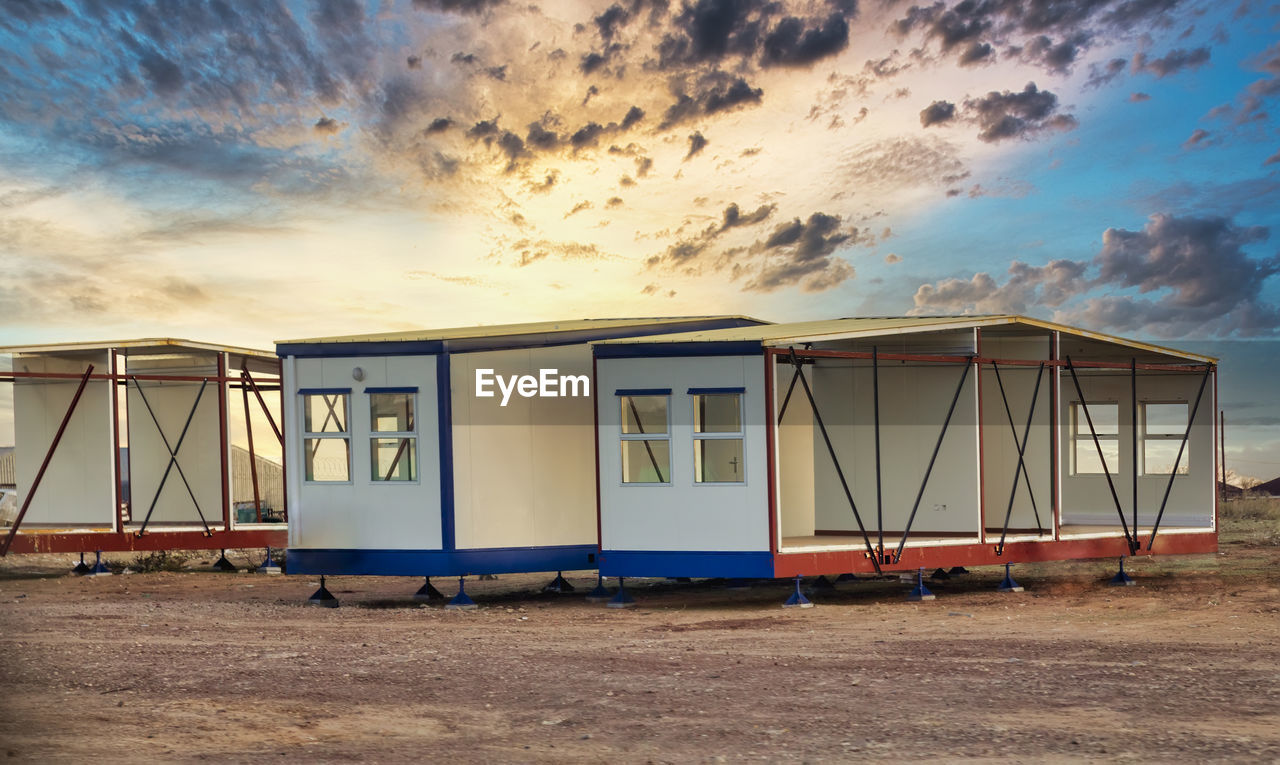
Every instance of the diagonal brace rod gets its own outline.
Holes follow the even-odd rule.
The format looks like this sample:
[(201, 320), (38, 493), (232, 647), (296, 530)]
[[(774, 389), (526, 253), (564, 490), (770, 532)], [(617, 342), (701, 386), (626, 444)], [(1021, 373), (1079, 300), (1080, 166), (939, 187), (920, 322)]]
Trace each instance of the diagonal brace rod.
[(259, 387), (246, 366), (243, 366), (241, 375), (242, 379), (250, 388), (254, 393), (263, 412), (269, 424), (277, 438), (283, 447), (284, 439), (282, 432), (276, 423), (260, 391)]
[[(658, 478), (658, 483), (666, 483), (660, 467), (653, 452), (648, 439), (643, 439), (641, 443), (644, 443), (647, 454)], [(646, 434), (640, 415), (632, 397), (628, 396), (627, 399), (639, 433)]]
[(27, 492), (20, 510), (3, 543), (0, 547), (0, 557), (6, 556), (8, 551), (37, 490), (74, 412), (80, 400), (86, 386), (91, 377), (94, 367), (91, 363), (84, 373), (39, 469), (30, 487)]
[(966, 383), (970, 368), (973, 363), (972, 358), (965, 363), (961, 377), (940, 432), (904, 531), (895, 553), (895, 562), (900, 562), (902, 553), (934, 466), (960, 396)]
[(865, 543), (867, 552), (871, 559), (876, 573), (880, 575), (881, 571), (878, 555), (871, 543), (870, 538), (863, 523), (832, 443), (801, 365), (794, 348), (790, 348), (791, 359), (810, 405), (843, 489)]
[(136, 533), (139, 537), (143, 535), (158, 501), (171, 470), (176, 466), (208, 536), (212, 536), (212, 532), (181, 466), (177, 460), (177, 454), (184, 441), (197, 410), (208, 380), (202, 382), (183, 428), (175, 445), (171, 446), (139, 382), (135, 379), (135, 386), (165, 445), (170, 454), (170, 459), (162, 476), (142, 525)]
[[(1038, 533), (1044, 535), (1043, 525), (1038, 514), (1038, 509), (1029, 475), (1023, 456), (1024, 445), (1019, 443), (1016, 428), (1000, 373), (998, 364), (992, 360), (992, 368), (995, 373), (1011, 433), (1019, 450), (1019, 459), (1017, 469), (1025, 483), (1035, 519)], [(1041, 365), (1037, 379), (1037, 387), (1040, 381), (1039, 377), (1043, 372), (1044, 365)], [(1014, 475), (1016, 484), (1018, 476)], [(1032, 405), (1034, 409), (1034, 397)]]
[(1183, 452), (1189, 438), (1192, 429), (1192, 425), (1212, 369), (1207, 367), (1202, 379), (1195, 403), (1190, 414), (1187, 427), (1180, 445), (1177, 457), (1170, 475), (1158, 513), (1153, 526), (1147, 549), (1151, 550), (1163, 516), (1174, 480), (1176, 476)]
[(1125, 538), (1131, 552), (1136, 551), (1139, 546), (1135, 539), (1131, 536), (1116, 489), (1091, 418), (1088, 407), (1073, 364), (1070, 355), (1067, 359), (1067, 368), (1071, 375), (1075, 389), (1080, 400), (1081, 409), (1085, 415), (1087, 423), (1109, 487), (1117, 512), (1122, 524)]
[[(1029, 440), (1030, 430), (1034, 420), (1034, 414), (1038, 397), (1038, 393), (1043, 376), (1044, 365), (1042, 362), (1039, 368), (1023, 436), (1018, 446), (1018, 469), (1015, 474), (999, 544), (997, 545), (996, 552), (998, 556), (1003, 554), (1018, 484), (1019, 473), (1025, 474), (1025, 464), (1024, 460), (1025, 450)], [(1015, 431), (1014, 436), (1017, 443), (1017, 436)]]

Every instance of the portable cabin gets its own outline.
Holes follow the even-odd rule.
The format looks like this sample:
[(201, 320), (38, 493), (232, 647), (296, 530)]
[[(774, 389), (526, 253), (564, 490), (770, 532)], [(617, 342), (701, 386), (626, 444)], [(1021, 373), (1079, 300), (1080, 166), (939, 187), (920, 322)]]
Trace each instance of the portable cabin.
[(593, 569), (597, 548), (593, 361), (589, 341), (663, 333), (740, 327), (761, 323), (745, 317), (697, 317), (693, 318), (581, 320), (293, 340), (276, 343), (284, 376), (287, 496), (289, 512), (288, 573), (432, 576)]
[(598, 389), (601, 573), (610, 576), (776, 577), (1144, 554), (1206, 552), (1216, 550), (1216, 363), (1210, 358), (1019, 316), (856, 318), (606, 340), (594, 344)]
[(278, 389), (279, 360), (270, 352), (166, 337), (106, 342), (77, 342), (0, 348), (0, 382), (11, 382), (14, 418), (17, 516), (0, 546), (1, 552), (73, 552), (177, 549), (207, 549), (278, 546), (286, 541), (283, 525), (233, 517), (232, 508), (237, 499), (253, 500), (252, 492), (237, 498), (233, 486), (255, 484), (256, 476), (240, 473), (232, 462), (231, 425), (235, 391), (243, 398), (246, 418), (251, 407), (272, 418), (261, 392)]

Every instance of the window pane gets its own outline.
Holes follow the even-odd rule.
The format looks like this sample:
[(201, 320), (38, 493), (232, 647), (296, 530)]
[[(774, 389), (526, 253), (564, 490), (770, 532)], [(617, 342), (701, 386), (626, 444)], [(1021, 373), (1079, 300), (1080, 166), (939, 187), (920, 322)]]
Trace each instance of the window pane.
[(1164, 435), (1182, 437), (1186, 429), (1188, 418), (1187, 403), (1168, 403), (1166, 404), (1144, 404), (1143, 409), (1145, 421), (1145, 432), (1150, 435)]
[(666, 434), (668, 396), (621, 396), (622, 432), (626, 434)]
[(370, 393), (370, 428), (372, 432), (412, 432), (415, 428), (414, 405), (414, 395), (410, 393)]
[(413, 481), (417, 479), (416, 468), (416, 438), (404, 438), (402, 439), (371, 439), (371, 475), (373, 481)]
[(695, 444), (695, 480), (700, 483), (744, 482), (743, 449), (743, 439), (696, 439)]
[(695, 433), (737, 433), (742, 431), (740, 399), (740, 394), (709, 394), (694, 396), (694, 423)]
[[(1103, 467), (1098, 457), (1098, 452), (1092, 439), (1087, 437), (1076, 439), (1075, 446), (1075, 474), (1103, 474)], [(1101, 448), (1106, 460), (1106, 465), (1109, 472), (1114, 475), (1118, 472), (1119, 464), (1119, 445), (1117, 440), (1099, 440)]]
[(306, 439), (304, 443), (306, 480), (317, 482), (345, 482), (349, 480), (349, 454), (347, 438), (327, 438), (325, 439)]
[[(1088, 414), (1092, 422), (1094, 431), (1098, 436), (1111, 435), (1118, 435), (1118, 405), (1113, 403), (1100, 403), (1088, 402)], [(1090, 429), (1084, 407), (1078, 404), (1073, 404), (1076, 417), (1076, 434), (1085, 437), (1090, 437)]]
[[(1169, 474), (1172, 470), (1181, 442), (1180, 440), (1154, 440), (1144, 441), (1143, 448), (1143, 473), (1148, 474)], [(1189, 450), (1184, 450), (1178, 465), (1178, 474), (1184, 474), (1189, 473)]]
[(668, 483), (671, 477), (669, 467), (669, 440), (622, 440), (621, 444), (622, 452), (623, 483)]
[(312, 433), (341, 433), (347, 431), (346, 402), (347, 394), (324, 394), (312, 395), (304, 395), (304, 431)]

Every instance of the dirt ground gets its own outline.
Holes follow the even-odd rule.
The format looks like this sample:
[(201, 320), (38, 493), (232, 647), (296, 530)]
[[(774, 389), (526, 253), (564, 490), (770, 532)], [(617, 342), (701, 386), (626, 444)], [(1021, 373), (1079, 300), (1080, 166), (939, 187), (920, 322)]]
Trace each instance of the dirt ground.
[[(303, 605), (319, 582), (313, 578), (199, 570), (80, 578), (65, 574), (72, 556), (15, 556), (0, 563), (0, 751), (12, 758), (45, 762), (228, 761), (441, 761), (624, 762), (922, 760), (1277, 761), (1280, 757), (1280, 547), (1272, 530), (1224, 533), (1219, 555), (1140, 559), (1127, 566), (1139, 584), (1124, 589), (1105, 586), (1114, 561), (1016, 566), (1025, 594), (995, 593), (1001, 572), (990, 568), (935, 584), (936, 602), (905, 603), (908, 586), (896, 581), (852, 581), (815, 596), (816, 608), (784, 610), (785, 582), (732, 591), (717, 583), (635, 582), (636, 609), (610, 610), (580, 597), (596, 581), (585, 573), (570, 578), (578, 593), (552, 596), (537, 591), (548, 577), (523, 575), (467, 584), (480, 609), (462, 613), (412, 601), (421, 579), (340, 577), (327, 582), (342, 606), (332, 611)], [(435, 582), (451, 596), (457, 582)], [(211, 557), (187, 562), (204, 570)]]

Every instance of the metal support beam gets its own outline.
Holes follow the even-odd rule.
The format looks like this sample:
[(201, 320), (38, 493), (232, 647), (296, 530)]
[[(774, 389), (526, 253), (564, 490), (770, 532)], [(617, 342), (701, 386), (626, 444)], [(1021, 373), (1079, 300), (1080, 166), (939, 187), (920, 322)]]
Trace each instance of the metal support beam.
[[(1013, 481), (1000, 540), (996, 548), (996, 555), (1000, 557), (1003, 553), (1020, 474), (1026, 475), (1025, 460), (1025, 449), (1029, 441), (1030, 429), (1034, 420), (1034, 412), (1043, 375), (1044, 364), (1039, 368), (1026, 423), (1021, 441), (1019, 443), (1015, 432), (1015, 443), (1018, 443), (1018, 464)], [(1028, 488), (1030, 493), (1030, 485), (1028, 480)], [(1037, 515), (1037, 523), (1039, 528), (1039, 521)]]
[(878, 348), (873, 345), (872, 354), (873, 387), (874, 436), (875, 454), (877, 517), (877, 526), (878, 538), (877, 553), (882, 555), (884, 550), (882, 486), (882, 468), (880, 438), (880, 414), (878, 390)]
[(1067, 368), (1071, 375), (1075, 389), (1080, 400), (1081, 409), (1085, 415), (1088, 426), (1103, 469), (1118, 515), (1123, 527), (1125, 539), (1130, 548), (1131, 553), (1136, 551), (1139, 547), (1138, 542), (1131, 534), (1121, 506), (1117, 491), (1100, 445), (1098, 437), (1093, 425), (1086, 401), (1070, 356), (1066, 358)]
[(869, 537), (860, 515), (819, 410), (794, 348), (791, 348), (791, 359), (810, 405), (847, 500), (850, 506), (866, 546), (867, 553), (877, 574), (881, 572), (878, 552), (873, 548)]
[(19, 512), (0, 549), (0, 557), (6, 556), (11, 545), (38, 489), (47, 469), (73, 414), (92, 375), (94, 366), (90, 363), (81, 377), (78, 386), (50, 445), (39, 469), (27, 493)]
[[(262, 523), (262, 511), (253, 435), (252, 419), (249, 406), (248, 391), (242, 386), (242, 398), (247, 436), (251, 480), (255, 510), (256, 522)], [(242, 368), (242, 378), (247, 379), (247, 370)]]
[(1200, 404), (1211, 370), (1207, 370), (1201, 382), (1194, 406), (1191, 411), (1188, 422), (1176, 459), (1169, 477), (1159, 511), (1155, 520), (1150, 538), (1146, 550), (1151, 551), (1164, 513), (1174, 480), (1177, 475), (1178, 468), (1192, 429), (1196, 413)]
[(928, 465), (923, 478), (904, 531), (895, 553), (895, 562), (900, 561), (903, 549), (909, 536), (912, 525), (927, 485), (954, 412), (956, 405), (965, 385), (972, 362), (964, 364), (961, 378), (949, 407)]
[[(281, 430), (277, 425), (261, 394), (261, 390), (247, 368), (247, 364), (242, 365), (241, 375), (242, 379), (254, 393), (256, 398), (274, 433), (282, 446), (284, 445), (284, 438)], [(280, 386), (276, 390), (283, 390)]]
[(1132, 527), (1134, 539), (1137, 540), (1139, 535), (1138, 478), (1138, 414), (1137, 389), (1137, 366), (1136, 357), (1131, 357), (1130, 372), (1131, 402), (1131, 442), (1132, 476)]

